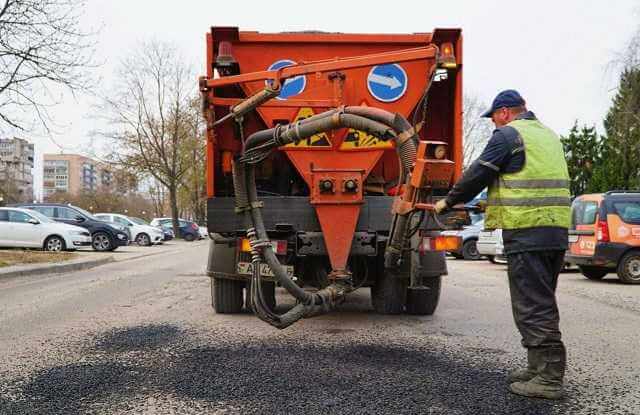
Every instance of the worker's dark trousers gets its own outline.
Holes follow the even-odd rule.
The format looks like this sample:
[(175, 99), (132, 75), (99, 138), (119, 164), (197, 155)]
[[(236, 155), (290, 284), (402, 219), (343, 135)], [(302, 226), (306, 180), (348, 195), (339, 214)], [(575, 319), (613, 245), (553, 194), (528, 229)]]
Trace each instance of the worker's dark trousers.
[(564, 251), (532, 251), (507, 255), (508, 263), (508, 273), (512, 307), (515, 323), (522, 337), (522, 343), (525, 348), (546, 346), (561, 345), (561, 334), (559, 330), (559, 313), (555, 295), (558, 279), (558, 275), (564, 265)]

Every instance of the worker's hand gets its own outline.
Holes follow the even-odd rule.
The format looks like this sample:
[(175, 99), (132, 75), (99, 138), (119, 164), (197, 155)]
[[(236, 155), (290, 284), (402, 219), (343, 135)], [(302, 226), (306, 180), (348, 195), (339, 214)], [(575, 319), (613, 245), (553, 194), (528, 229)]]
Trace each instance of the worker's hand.
[(434, 209), (437, 214), (441, 214), (445, 212), (445, 211), (449, 209), (449, 207), (445, 199), (440, 199), (442, 200), (437, 201), (435, 205), (435, 209)]

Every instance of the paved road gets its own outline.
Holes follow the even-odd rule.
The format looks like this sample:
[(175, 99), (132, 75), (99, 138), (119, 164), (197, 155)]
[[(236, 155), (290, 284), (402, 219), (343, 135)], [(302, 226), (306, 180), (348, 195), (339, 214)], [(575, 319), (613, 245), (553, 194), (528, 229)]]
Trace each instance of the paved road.
[(434, 317), (378, 316), (370, 310), (368, 289), (354, 294), (338, 313), (304, 321), (285, 331), (274, 330), (250, 315), (218, 316), (210, 310), (209, 281), (203, 274), (207, 242), (149, 248), (153, 256), (110, 264), (88, 271), (54, 276), (0, 281), (0, 413), (48, 414), (53, 413), (221, 413), (226, 414), (267, 413), (498, 414), (640, 414), (640, 351), (638, 335), (640, 324), (640, 287), (623, 286), (613, 279), (594, 283), (575, 273), (563, 274), (560, 289), (562, 327), (569, 350), (568, 398), (559, 404), (522, 398), (505, 392), (505, 370), (525, 362), (511, 321), (504, 267), (483, 262), (451, 261), (440, 307)]

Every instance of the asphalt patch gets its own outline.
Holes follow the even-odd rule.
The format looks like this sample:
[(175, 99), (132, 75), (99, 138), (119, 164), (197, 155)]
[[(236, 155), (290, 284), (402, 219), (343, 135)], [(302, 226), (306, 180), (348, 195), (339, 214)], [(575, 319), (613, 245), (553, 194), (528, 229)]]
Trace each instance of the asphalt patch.
[[(594, 401), (618, 409), (615, 413), (630, 413), (616, 406), (617, 397), (586, 395), (573, 383), (568, 386), (568, 398), (558, 402), (528, 399), (507, 392), (504, 363), (497, 363), (495, 350), (461, 349), (452, 351), (424, 340), (414, 345), (411, 339), (399, 339), (376, 335), (356, 334), (346, 339), (341, 336), (287, 336), (278, 334), (259, 339), (247, 338), (240, 334), (217, 329), (200, 338), (186, 336), (180, 341), (172, 341), (184, 332), (172, 326), (145, 326), (111, 331), (100, 335), (95, 342), (101, 350), (82, 349), (82, 362), (48, 368), (10, 384), (0, 378), (0, 413), (58, 414), (93, 413), (170, 413), (310, 414), (537, 414), (593, 413), (589, 407)], [(132, 347), (145, 353), (127, 353)], [(146, 405), (150, 399), (154, 402), (152, 409)]]
[(165, 324), (163, 325), (146, 325), (114, 329), (99, 336), (95, 343), (95, 348), (99, 350), (111, 352), (149, 350), (165, 346), (175, 341), (184, 336), (183, 330), (173, 325)]

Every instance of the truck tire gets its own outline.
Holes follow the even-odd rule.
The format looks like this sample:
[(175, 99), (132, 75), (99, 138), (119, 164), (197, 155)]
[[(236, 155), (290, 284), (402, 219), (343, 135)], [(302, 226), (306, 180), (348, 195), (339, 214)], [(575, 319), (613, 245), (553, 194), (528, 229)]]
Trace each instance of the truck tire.
[(372, 304), (375, 311), (380, 314), (399, 314), (403, 312), (405, 307), (407, 287), (409, 280), (382, 268), (375, 283), (371, 288), (371, 294)]
[[(275, 282), (266, 281), (262, 281), (262, 293), (266, 303), (270, 309), (270, 310), (274, 310), (276, 306), (276, 299), (275, 292), (276, 286)], [(245, 306), (247, 310), (254, 312), (253, 308), (251, 305), (250, 290), (251, 292), (251, 282), (247, 282), (246, 286), (245, 301)]]
[(408, 287), (407, 292), (407, 313), (415, 315), (432, 315), (435, 311), (439, 302), (441, 287), (441, 281), (442, 277), (439, 276), (434, 278), (425, 278), (423, 281), (422, 286), (416, 287)]
[(580, 272), (587, 278), (591, 280), (599, 280), (606, 276), (608, 272), (608, 269), (599, 267), (589, 266), (579, 266)]
[(215, 235), (210, 241), (207, 265), (207, 273), (211, 278), (211, 294), (212, 306), (216, 312), (221, 314), (238, 313), (242, 310), (243, 302), (243, 290), (245, 285), (245, 281), (224, 278), (220, 278), (219, 274), (235, 274), (236, 262), (236, 242), (234, 238), (225, 238), (219, 235)]
[(624, 255), (621, 259), (618, 264), (617, 273), (619, 278), (623, 283), (630, 284), (640, 284), (640, 251), (630, 251)]
[(216, 313), (223, 314), (239, 313), (242, 309), (243, 303), (243, 290), (245, 283), (242, 281), (220, 278), (212, 278), (212, 283), (211, 287), (212, 293), (213, 307)]

